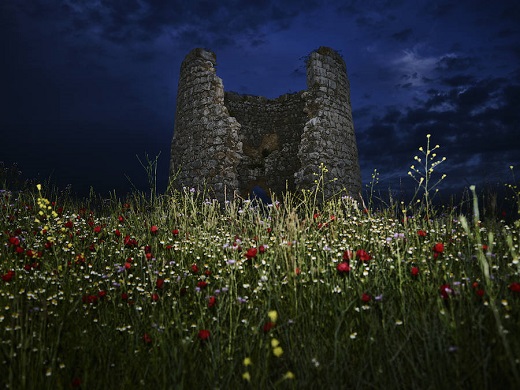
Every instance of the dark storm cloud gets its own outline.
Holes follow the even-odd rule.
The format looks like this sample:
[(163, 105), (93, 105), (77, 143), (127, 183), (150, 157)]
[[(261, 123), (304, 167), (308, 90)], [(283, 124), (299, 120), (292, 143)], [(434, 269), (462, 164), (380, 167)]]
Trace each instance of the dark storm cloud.
[(436, 69), (440, 71), (464, 71), (469, 69), (475, 65), (475, 58), (470, 57), (466, 56), (462, 56), (446, 55), (439, 60), (436, 65)]
[[(403, 161), (411, 163), (418, 146), (424, 145), (426, 133), (432, 134), (432, 142), (442, 145), (442, 153), (449, 158), (450, 163), (443, 166), (443, 172), (449, 173), (445, 185), (454, 188), (461, 185), (507, 180), (508, 166), (518, 162), (518, 151), (520, 147), (519, 127), (520, 123), (520, 84), (510, 85), (507, 79), (500, 78), (476, 80), (473, 76), (458, 76), (442, 82), (450, 87), (448, 90), (429, 89), (426, 94), (427, 98), (404, 110), (389, 105), (384, 115), (373, 117), (371, 125), (359, 136), (360, 150), (360, 158), (367, 164), (366, 169), (385, 167), (385, 173), (399, 172), (398, 177), (406, 177), (406, 167)], [(398, 178), (391, 175), (386, 184), (396, 187), (400, 185)], [(460, 182), (460, 178), (464, 178), (464, 182)]]
[(72, 36), (98, 35), (100, 39), (120, 45), (134, 43), (151, 41), (165, 33), (180, 43), (207, 41), (209, 46), (232, 44), (236, 41), (232, 37), (242, 34), (253, 34), (259, 32), (262, 27), (268, 25), (272, 28), (282, 30), (289, 28), (294, 17), (304, 10), (309, 11), (320, 5), (314, 1), (299, 2), (295, 1), (237, 1), (217, 2), (205, 1), (123, 0), (103, 2), (87, 2), (74, 0), (60, 1), (27, 0), (16, 5), (21, 13), (31, 18), (51, 20), (59, 20), (61, 33)]
[(410, 28), (406, 28), (404, 29), (392, 34), (391, 37), (396, 40), (400, 42), (404, 42), (408, 40), (409, 40), (413, 33), (413, 30)]
[(503, 18), (512, 21), (516, 23), (520, 20), (520, 3), (516, 2), (509, 2), (503, 9), (500, 15)]
[(474, 83), (475, 81), (475, 77), (470, 75), (459, 74), (451, 77), (447, 77), (440, 80), (442, 84), (452, 87), (458, 87), (463, 86)]
[(508, 38), (512, 36), (520, 34), (520, 30), (518, 29), (506, 28), (501, 30), (496, 34), (497, 39), (498, 38)]
[(448, 15), (453, 11), (456, 6), (452, 1), (447, 0), (443, 1), (439, 1), (427, 2), (423, 9), (423, 12), (432, 16), (438, 18), (444, 17)]

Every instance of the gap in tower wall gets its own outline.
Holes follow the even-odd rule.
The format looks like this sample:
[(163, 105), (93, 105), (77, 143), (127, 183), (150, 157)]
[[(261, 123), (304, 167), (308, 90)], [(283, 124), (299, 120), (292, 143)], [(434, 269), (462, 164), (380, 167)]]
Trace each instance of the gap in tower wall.
[(298, 157), (298, 149), (305, 124), (308, 120), (305, 110), (305, 102), (302, 96), (303, 91), (290, 94), (285, 94), (275, 99), (268, 99), (262, 96), (244, 95), (233, 92), (225, 92), (224, 103), (230, 115), (235, 118), (241, 126), (240, 139), (242, 143), (243, 155), (238, 167), (239, 192), (244, 195), (250, 193), (254, 187), (259, 186), (266, 190), (279, 194), (287, 190), (294, 191), (295, 187), (294, 175), (301, 167)]

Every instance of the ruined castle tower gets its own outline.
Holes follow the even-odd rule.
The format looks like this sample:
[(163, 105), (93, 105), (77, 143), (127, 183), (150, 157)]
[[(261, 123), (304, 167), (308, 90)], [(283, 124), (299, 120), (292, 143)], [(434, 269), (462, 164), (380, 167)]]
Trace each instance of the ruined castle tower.
[(239, 187), (237, 168), (242, 156), (242, 145), (239, 138), (240, 125), (235, 118), (231, 117), (224, 103), (224, 91), (222, 81), (216, 74), (215, 68), (216, 62), (216, 57), (214, 53), (201, 49), (194, 49), (186, 57), (181, 66), (178, 88), (174, 135), (172, 142), (170, 170), (170, 177), (175, 177), (176, 185), (211, 189), (220, 200), (225, 191), (233, 191)]
[(311, 189), (321, 173), (320, 163), (328, 169), (324, 177), (327, 195), (344, 190), (356, 197), (361, 191), (361, 182), (356, 141), (351, 111), (349, 83), (344, 62), (340, 55), (330, 48), (320, 47), (307, 58), (307, 90), (270, 99), (259, 96), (243, 95), (231, 92), (224, 92), (222, 80), (215, 74), (216, 57), (214, 53), (201, 49), (194, 49), (186, 57), (181, 66), (174, 133), (171, 150), (170, 177), (175, 179), (174, 185), (209, 189), (218, 200), (228, 198), (235, 190), (245, 197), (257, 185), (278, 195), (286, 190)]

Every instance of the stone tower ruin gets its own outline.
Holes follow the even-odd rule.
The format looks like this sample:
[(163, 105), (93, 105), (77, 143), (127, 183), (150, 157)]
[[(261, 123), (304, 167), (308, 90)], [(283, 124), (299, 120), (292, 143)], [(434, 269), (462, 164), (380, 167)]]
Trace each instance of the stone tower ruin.
[(246, 197), (256, 185), (277, 194), (298, 189), (312, 189), (321, 173), (320, 163), (329, 170), (325, 173), (326, 196), (345, 189), (352, 196), (357, 197), (361, 190), (361, 181), (357, 147), (351, 111), (349, 83), (345, 63), (337, 52), (327, 47), (321, 47), (307, 57), (307, 90), (283, 95), (275, 99), (224, 91), (222, 80), (216, 74), (216, 56), (213, 52), (198, 48), (191, 51), (185, 58), (181, 66), (178, 90), (174, 133), (171, 148), (170, 176), (175, 187), (206, 188), (219, 200), (229, 199), (235, 191)]

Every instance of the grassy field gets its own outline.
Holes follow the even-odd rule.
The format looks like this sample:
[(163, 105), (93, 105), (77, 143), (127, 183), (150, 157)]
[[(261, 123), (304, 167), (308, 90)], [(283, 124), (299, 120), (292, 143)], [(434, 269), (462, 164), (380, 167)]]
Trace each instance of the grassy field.
[(517, 215), (507, 223), (499, 218), (481, 220), (470, 196), (464, 217), (456, 208), (425, 208), (423, 203), (409, 208), (399, 204), (377, 209), (341, 195), (319, 205), (311, 193), (285, 198), (267, 207), (239, 199), (222, 205), (208, 199), (201, 193), (189, 191), (160, 196), (136, 194), (125, 201), (90, 198), (80, 202), (41, 187), (18, 192), (2, 191), (0, 203), (0, 332), (1, 336), (0, 387), (15, 389), (57, 389), (212, 388), (379, 389), (520, 388), (520, 223)]

